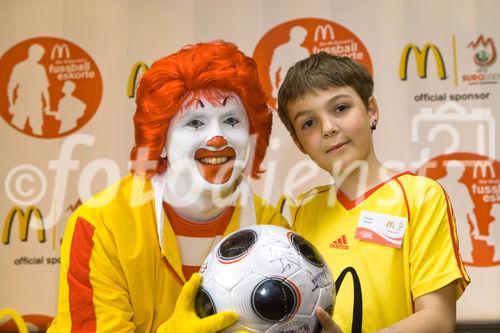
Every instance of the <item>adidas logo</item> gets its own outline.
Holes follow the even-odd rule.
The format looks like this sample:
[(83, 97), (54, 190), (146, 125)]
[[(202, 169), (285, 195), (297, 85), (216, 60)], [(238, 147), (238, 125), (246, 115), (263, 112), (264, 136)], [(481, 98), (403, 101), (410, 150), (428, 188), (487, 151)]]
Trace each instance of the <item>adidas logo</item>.
[(347, 250), (349, 247), (347, 243), (347, 240), (344, 234), (335, 241), (331, 242), (329, 246), (330, 248), (334, 248)]

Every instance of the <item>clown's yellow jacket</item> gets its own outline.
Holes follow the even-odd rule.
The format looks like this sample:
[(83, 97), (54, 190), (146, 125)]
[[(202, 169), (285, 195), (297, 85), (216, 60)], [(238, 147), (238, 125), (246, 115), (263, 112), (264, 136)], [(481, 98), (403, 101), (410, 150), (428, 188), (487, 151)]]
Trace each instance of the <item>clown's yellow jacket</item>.
[[(185, 282), (179, 250), (175, 235), (165, 215), (157, 217), (159, 204), (155, 206), (154, 185), (151, 180), (129, 175), (114, 185), (106, 189), (80, 206), (70, 218), (67, 224), (61, 250), (61, 266), (59, 288), (58, 313), (47, 332), (155, 332), (159, 325), (171, 316), (180, 290)], [(260, 198), (251, 194), (250, 210), (238, 199), (225, 235), (234, 231), (246, 224), (274, 224), (288, 227), (287, 223), (275, 209)], [(255, 216), (254, 222), (248, 220), (248, 211)]]

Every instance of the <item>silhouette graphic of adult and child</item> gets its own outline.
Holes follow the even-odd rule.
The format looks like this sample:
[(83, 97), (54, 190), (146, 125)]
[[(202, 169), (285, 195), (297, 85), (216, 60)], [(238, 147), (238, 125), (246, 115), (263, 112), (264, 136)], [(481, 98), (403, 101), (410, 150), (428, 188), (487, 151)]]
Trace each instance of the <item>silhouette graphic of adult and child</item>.
[(456, 222), (460, 253), (463, 261), (467, 263), (474, 263), (472, 253), (474, 249), (473, 240), (479, 240), (486, 241), (488, 245), (494, 247), (494, 255), (493, 262), (500, 261), (500, 203), (493, 203), (490, 214), (493, 219), (488, 228), (488, 236), (479, 234), (479, 226), (477, 218), (474, 212), (475, 205), (468, 188), (461, 180), (466, 169), (465, 165), (460, 161), (452, 160), (445, 163), (447, 175), (438, 180), (447, 192), (453, 205)]
[(38, 135), (43, 135), (42, 130), (44, 123), (44, 115), (53, 116), (60, 122), (59, 135), (76, 127), (78, 119), (82, 117), (85, 113), (86, 105), (83, 101), (73, 95), (76, 88), (75, 82), (71, 81), (65, 81), (62, 87), (63, 97), (59, 100), (57, 111), (50, 111), (50, 99), (49, 88), (50, 84), (45, 67), (40, 62), (46, 51), (42, 45), (34, 44), (29, 47), (27, 58), (19, 62), (13, 66), (7, 88), (8, 103), (9, 103), (8, 111), (12, 116), (11, 124), (23, 132), (27, 122), (33, 134)]
[(294, 65), (298, 61), (308, 57), (310, 55), (308, 49), (302, 46), (302, 44), (306, 39), (308, 32), (303, 26), (295, 26), (290, 29), (289, 36), (289, 41), (276, 47), (273, 53), (269, 70), (269, 75), (272, 87), (272, 95), (276, 100), (279, 88), (285, 77), (290, 67)]

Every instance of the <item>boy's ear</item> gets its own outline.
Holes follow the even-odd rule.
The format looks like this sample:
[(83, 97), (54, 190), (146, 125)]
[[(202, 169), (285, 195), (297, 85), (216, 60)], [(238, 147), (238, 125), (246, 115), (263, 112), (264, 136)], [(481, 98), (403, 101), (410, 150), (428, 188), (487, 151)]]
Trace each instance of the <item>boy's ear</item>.
[(302, 153), (307, 155), (307, 154), (304, 149), (302, 145), (298, 139), (295, 134), (293, 134), (291, 135), (294, 142), (297, 147)]
[(375, 121), (375, 125), (379, 120), (379, 111), (377, 103), (375, 97), (371, 96), (368, 101), (368, 112), (370, 124), (374, 123)]

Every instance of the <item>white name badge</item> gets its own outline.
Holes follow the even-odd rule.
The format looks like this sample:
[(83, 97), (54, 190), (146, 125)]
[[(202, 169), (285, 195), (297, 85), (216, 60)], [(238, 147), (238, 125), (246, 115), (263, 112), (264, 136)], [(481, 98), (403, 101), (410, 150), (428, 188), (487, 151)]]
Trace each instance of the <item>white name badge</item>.
[(371, 242), (400, 249), (407, 224), (407, 219), (403, 217), (389, 215), (366, 211), (362, 211), (359, 220), (355, 235), (355, 239), (357, 239)]

